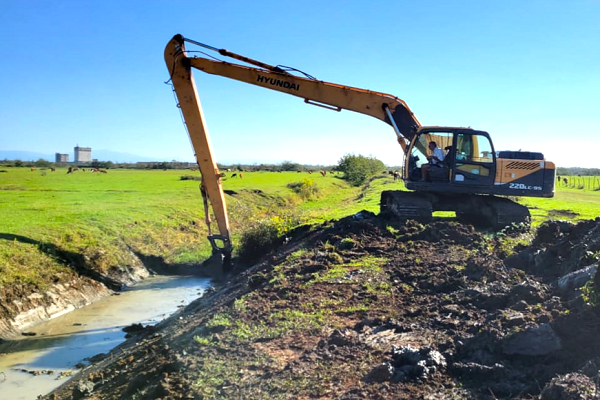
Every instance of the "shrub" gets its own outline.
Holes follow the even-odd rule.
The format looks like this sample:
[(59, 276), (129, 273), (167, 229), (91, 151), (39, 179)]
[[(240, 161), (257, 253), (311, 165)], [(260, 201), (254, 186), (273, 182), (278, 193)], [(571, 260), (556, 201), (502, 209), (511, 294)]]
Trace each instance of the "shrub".
[(344, 172), (344, 179), (348, 180), (353, 186), (358, 186), (366, 182), (369, 178), (378, 174), (386, 168), (383, 162), (373, 157), (367, 157), (360, 155), (347, 154), (342, 157), (338, 163), (337, 169)]
[(202, 180), (201, 176), (195, 176), (183, 175), (185, 176), (180, 176), (180, 180), (193, 180), (200, 181)]
[(300, 182), (293, 182), (288, 184), (287, 187), (293, 190), (297, 194), (301, 196), (304, 200), (310, 199), (314, 197), (318, 194), (319, 190), (317, 184), (313, 180), (309, 178), (305, 178)]
[(242, 233), (238, 247), (238, 256), (248, 262), (254, 262), (280, 245), (285, 241), (286, 235), (293, 226), (293, 221), (288, 218), (283, 218), (277, 216), (257, 221)]
[(302, 165), (299, 165), (301, 164), (290, 161), (284, 161), (280, 164), (279, 169), (281, 171), (291, 171), (295, 172), (298, 171), (302, 171), (303, 169)]

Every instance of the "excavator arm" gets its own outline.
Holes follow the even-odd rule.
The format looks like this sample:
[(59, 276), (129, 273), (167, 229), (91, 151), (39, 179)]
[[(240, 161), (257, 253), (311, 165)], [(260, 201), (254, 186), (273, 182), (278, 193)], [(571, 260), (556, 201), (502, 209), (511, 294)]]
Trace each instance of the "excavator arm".
[[(229, 226), (225, 200), (220, 179), (220, 174), (212, 154), (211, 146), (192, 72), (192, 68), (211, 74), (217, 75), (303, 98), (305, 102), (337, 111), (350, 110), (380, 119), (393, 127), (399, 143), (406, 155), (408, 144), (421, 124), (404, 101), (392, 95), (317, 80), (309, 76), (303, 77), (292, 74), (283, 67), (272, 66), (225, 50), (212, 47), (187, 39), (180, 35), (175, 35), (167, 45), (165, 51), (165, 59), (179, 103), (194, 149), (199, 167), (203, 177), (202, 190), (206, 195), (212, 206), (220, 230), (220, 235), (211, 235), (209, 226), (209, 235), (214, 251), (230, 256)], [(200, 57), (189, 57), (185, 48), (185, 42), (189, 42), (257, 67), (252, 67)]]

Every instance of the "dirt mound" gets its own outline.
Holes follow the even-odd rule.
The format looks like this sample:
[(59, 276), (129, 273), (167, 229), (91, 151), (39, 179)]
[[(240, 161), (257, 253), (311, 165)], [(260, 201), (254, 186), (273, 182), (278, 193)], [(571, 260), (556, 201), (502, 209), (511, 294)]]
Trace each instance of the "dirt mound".
[[(397, 223), (363, 212), (307, 232), (303, 240), (292, 240), (283, 251), (236, 275), (154, 329), (144, 330), (97, 364), (86, 368), (73, 380), (46, 398), (158, 399), (263, 399), (532, 399), (596, 399), (600, 362), (600, 311), (582, 301), (578, 284), (593, 277), (579, 273), (597, 264), (600, 250), (600, 220), (571, 224), (553, 221), (540, 227), (530, 245), (510, 246), (520, 238), (489, 237), (468, 226), (450, 222), (435, 222), (426, 226), (413, 222)], [(557, 279), (573, 273), (560, 285)]]
[(507, 265), (521, 269), (547, 282), (552, 281), (567, 274), (597, 263), (600, 250), (600, 218), (575, 224), (562, 221), (550, 221), (545, 223), (538, 229), (537, 234), (531, 245), (523, 249), (507, 260)]

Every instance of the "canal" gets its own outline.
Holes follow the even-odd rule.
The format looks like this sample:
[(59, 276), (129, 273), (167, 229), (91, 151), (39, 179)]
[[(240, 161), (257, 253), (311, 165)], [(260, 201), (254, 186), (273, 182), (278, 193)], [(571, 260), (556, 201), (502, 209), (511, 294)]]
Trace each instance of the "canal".
[(101, 353), (106, 353), (124, 341), (126, 334), (122, 328), (140, 322), (143, 326), (156, 324), (197, 298), (210, 286), (210, 280), (205, 278), (173, 276), (154, 276), (115, 295), (107, 297), (81, 309), (75, 310), (39, 325), (29, 331), (33, 336), (24, 336), (16, 340), (0, 343), (0, 391), (2, 400), (34, 400), (39, 395), (46, 394), (62, 384), (81, 367), (90, 363), (86, 359)]

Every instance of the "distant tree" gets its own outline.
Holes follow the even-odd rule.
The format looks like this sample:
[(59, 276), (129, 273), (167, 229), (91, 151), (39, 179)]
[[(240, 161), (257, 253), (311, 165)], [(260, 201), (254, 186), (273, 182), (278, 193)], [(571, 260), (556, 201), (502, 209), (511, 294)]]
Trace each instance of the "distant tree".
[(301, 164), (290, 161), (283, 161), (280, 165), (279, 170), (284, 171), (302, 171), (303, 169)]
[(109, 161), (95, 161), (90, 164), (90, 167), (95, 168), (109, 169), (113, 167), (113, 162)]
[(361, 155), (345, 154), (340, 160), (336, 169), (344, 173), (344, 178), (354, 186), (358, 186), (366, 182), (368, 179), (385, 170), (385, 166), (383, 162), (373, 157), (366, 157)]
[(40, 168), (50, 168), (52, 165), (52, 163), (46, 160), (39, 158), (35, 163), (34, 161), (34, 166)]
[(23, 167), (23, 161), (22, 161), (18, 159), (14, 161), (14, 166), (17, 167)]
[(577, 175), (586, 176), (600, 176), (600, 168), (589, 168), (571, 167), (567, 168), (563, 167), (558, 167), (556, 170), (557, 175), (566, 176), (573, 176)]

